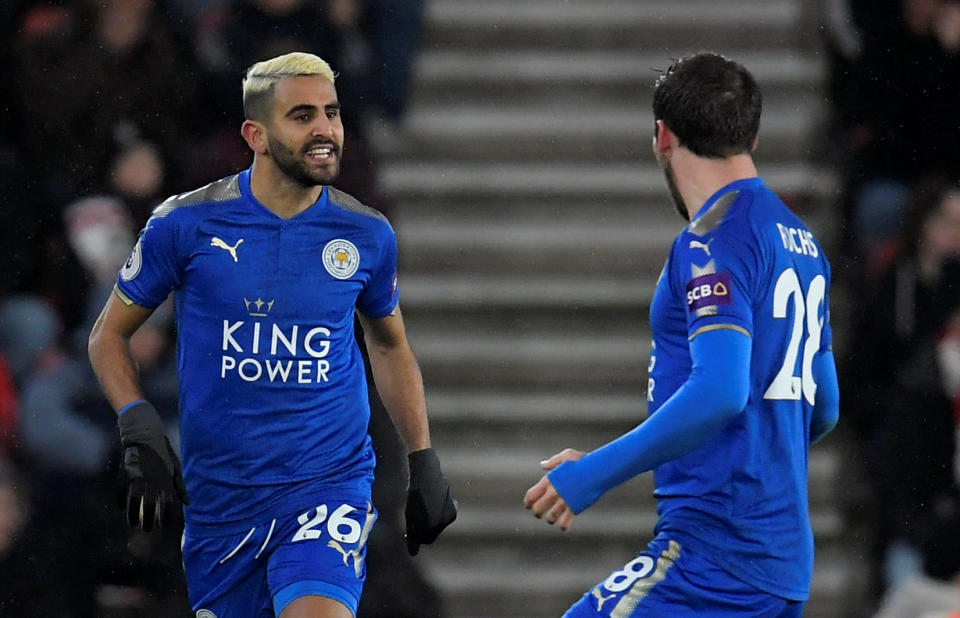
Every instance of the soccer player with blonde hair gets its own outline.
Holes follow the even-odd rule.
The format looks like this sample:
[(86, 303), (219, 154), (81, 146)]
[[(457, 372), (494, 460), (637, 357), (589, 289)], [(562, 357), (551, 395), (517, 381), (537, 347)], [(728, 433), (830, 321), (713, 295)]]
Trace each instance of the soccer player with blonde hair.
[[(396, 236), (384, 215), (331, 186), (339, 172), (344, 136), (333, 71), (325, 61), (309, 53), (291, 53), (252, 65), (242, 82), (245, 119), (240, 132), (255, 156), (251, 168), (160, 203), (144, 228), (89, 338), (89, 355), (96, 374), (118, 417), (122, 449), (123, 505), (130, 525), (148, 531), (167, 519), (172, 507), (184, 506), (183, 559), (191, 604), (198, 618), (345, 618), (355, 615), (365, 576), (366, 542), (376, 519), (370, 491), (375, 459), (367, 429), (370, 414), (364, 368), (354, 333), (354, 315), (359, 315), (377, 389), (409, 452), (410, 483), (406, 513), (408, 550), (415, 555), (421, 543), (431, 543), (456, 516), (456, 506), (430, 442), (422, 378), (406, 336), (398, 304)], [(176, 308), (180, 389), (179, 411), (183, 466), (171, 447), (155, 408), (144, 399), (128, 346), (130, 336), (172, 291)]]

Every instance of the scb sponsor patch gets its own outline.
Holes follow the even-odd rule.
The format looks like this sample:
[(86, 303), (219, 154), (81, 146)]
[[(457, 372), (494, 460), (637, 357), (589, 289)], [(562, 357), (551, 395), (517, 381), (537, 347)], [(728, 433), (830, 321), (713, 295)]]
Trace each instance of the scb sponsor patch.
[(694, 278), (686, 284), (686, 292), (687, 304), (691, 310), (697, 310), (703, 307), (732, 304), (730, 277), (729, 272), (705, 274)]

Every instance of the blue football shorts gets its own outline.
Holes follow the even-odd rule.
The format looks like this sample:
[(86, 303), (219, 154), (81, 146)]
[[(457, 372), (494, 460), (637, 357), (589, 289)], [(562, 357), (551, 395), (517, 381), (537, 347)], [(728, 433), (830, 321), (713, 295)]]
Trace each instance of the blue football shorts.
[(377, 517), (377, 512), (368, 498), (338, 494), (338, 498), (305, 507), (301, 510), (259, 523), (248, 531), (224, 536), (194, 536), (184, 532), (182, 552), (190, 603), (197, 616), (203, 618), (275, 618), (292, 601), (302, 596), (315, 595), (331, 598), (347, 606), (355, 616), (366, 574), (366, 543)]
[(682, 546), (661, 534), (649, 544), (647, 549), (588, 592), (564, 614), (564, 618), (618, 618), (655, 617), (660, 618), (713, 617), (800, 618), (804, 603), (781, 598), (762, 591), (736, 578), (704, 557)]

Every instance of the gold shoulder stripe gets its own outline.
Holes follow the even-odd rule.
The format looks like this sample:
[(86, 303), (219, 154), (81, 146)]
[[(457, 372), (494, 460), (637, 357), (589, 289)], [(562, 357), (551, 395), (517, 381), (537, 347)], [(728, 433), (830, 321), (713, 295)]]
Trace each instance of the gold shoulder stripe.
[(646, 597), (656, 584), (664, 580), (668, 572), (680, 556), (681, 552), (681, 547), (676, 541), (670, 540), (667, 548), (662, 551), (656, 562), (655, 569), (651, 574), (636, 580), (629, 590), (612, 609), (610, 614), (611, 618), (627, 618), (633, 614), (638, 604)]
[(739, 195), (740, 190), (735, 190), (721, 196), (701, 217), (688, 226), (688, 230), (692, 233), (701, 237), (717, 228)]
[(691, 341), (700, 334), (711, 331), (724, 329), (739, 332), (745, 335), (749, 338), (752, 338), (751, 333), (742, 327), (734, 324), (721, 324), (711, 324), (699, 328), (691, 334), (687, 339)]
[(131, 299), (121, 290), (116, 283), (113, 290), (121, 302), (128, 306), (133, 306), (131, 305), (137, 304)]

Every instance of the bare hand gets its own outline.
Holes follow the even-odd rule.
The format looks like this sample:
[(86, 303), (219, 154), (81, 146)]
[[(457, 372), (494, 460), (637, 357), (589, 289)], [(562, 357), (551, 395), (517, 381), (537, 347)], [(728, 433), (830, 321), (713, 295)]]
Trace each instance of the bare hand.
[[(524, 499), (524, 506), (531, 511), (536, 518), (545, 518), (549, 525), (558, 524), (562, 531), (568, 530), (572, 523), (575, 514), (556, 491), (548, 477), (544, 475), (537, 483), (526, 492)], [(540, 463), (543, 469), (549, 471), (567, 461), (577, 461), (585, 454), (573, 449), (568, 448)]]

